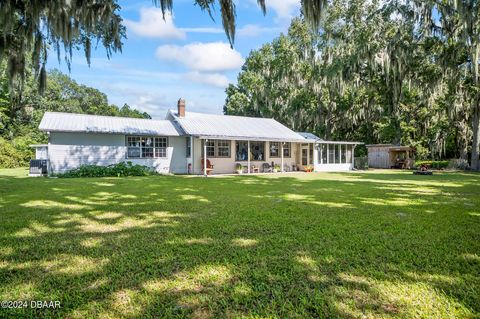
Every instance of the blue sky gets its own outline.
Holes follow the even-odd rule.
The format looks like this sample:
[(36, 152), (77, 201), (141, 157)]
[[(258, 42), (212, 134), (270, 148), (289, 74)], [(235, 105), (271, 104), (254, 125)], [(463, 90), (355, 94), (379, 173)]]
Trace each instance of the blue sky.
[[(267, 16), (263, 15), (255, 0), (237, 0), (237, 31), (234, 49), (230, 49), (227, 39), (223, 31), (218, 7), (213, 21), (190, 0), (174, 0), (173, 14), (163, 21), (160, 10), (152, 5), (150, 0), (140, 1), (118, 1), (122, 7), (120, 12), (127, 28), (127, 39), (124, 43), (123, 52), (115, 54), (108, 60), (104, 49), (100, 47), (92, 54), (92, 66), (88, 67), (82, 52), (75, 53), (70, 76), (80, 83), (95, 87), (108, 95), (109, 102), (121, 106), (125, 103), (150, 114), (155, 118), (163, 118), (167, 109), (175, 108), (178, 97), (186, 98), (187, 110), (221, 114), (225, 99), (225, 89), (228, 83), (234, 83), (246, 56), (252, 50), (271, 40), (287, 30), (292, 17), (299, 14), (299, 0), (267, 0)], [(50, 59), (48, 67), (68, 72), (65, 63), (58, 64), (57, 59)]]

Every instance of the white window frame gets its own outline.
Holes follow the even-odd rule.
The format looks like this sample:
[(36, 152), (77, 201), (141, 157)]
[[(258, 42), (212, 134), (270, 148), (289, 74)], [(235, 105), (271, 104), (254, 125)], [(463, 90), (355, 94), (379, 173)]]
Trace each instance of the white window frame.
[[(168, 141), (169, 143), (168, 137), (164, 136), (152, 136), (130, 135), (125, 136), (125, 145), (127, 149), (125, 155), (127, 159), (142, 159), (163, 158), (168, 158)], [(153, 157), (147, 157), (143, 156), (143, 148), (147, 148), (142, 146), (142, 139), (147, 139), (152, 138), (152, 147), (147, 147), (153, 149)], [(138, 148), (139, 152), (139, 156), (129, 156), (129, 148)], [(137, 141), (138, 146), (131, 146), (129, 145), (131, 141)], [(166, 146), (156, 146), (162, 144)]]

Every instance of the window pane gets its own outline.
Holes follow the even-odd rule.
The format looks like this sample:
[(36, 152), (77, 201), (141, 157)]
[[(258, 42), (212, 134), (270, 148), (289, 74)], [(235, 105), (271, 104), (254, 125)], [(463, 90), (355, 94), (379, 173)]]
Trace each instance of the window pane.
[(140, 156), (140, 147), (128, 147), (128, 152), (127, 156), (130, 158), (139, 158)]
[(335, 145), (333, 144), (329, 144), (328, 147), (329, 154), (328, 157), (329, 157), (328, 159), (328, 163), (331, 164), (335, 163), (334, 152), (335, 154)]
[(159, 138), (155, 138), (155, 157), (158, 157), (163, 158), (167, 157), (167, 138), (165, 137), (157, 137)]
[(321, 144), (321, 150), (322, 164), (327, 164), (327, 145), (325, 144)]
[(346, 163), (346, 145), (342, 145), (341, 160), (342, 163)]
[(191, 137), (186, 137), (186, 157), (191, 157)]
[(290, 157), (291, 155), (290, 156), (291, 143), (286, 143), (283, 145), (283, 149), (284, 157)]
[(228, 140), (217, 140), (217, 156), (220, 157), (230, 157), (230, 141)]
[(153, 138), (151, 137), (143, 137), (141, 138), (142, 156), (144, 158), (152, 158), (153, 156), (153, 145), (154, 147)]
[(352, 145), (347, 145), (346, 159), (346, 163), (352, 163)]
[(339, 145), (335, 145), (335, 163), (338, 164), (340, 163), (340, 157), (341, 149), (341, 145), (337, 144)]
[(250, 142), (250, 146), (251, 156), (252, 156), (251, 160), (256, 161), (261, 161), (265, 160), (265, 143), (263, 142)]
[(128, 136), (126, 141), (127, 151), (127, 157), (130, 158), (139, 158), (141, 153), (140, 146), (140, 137), (138, 137)]
[(236, 154), (235, 159), (238, 161), (247, 161), (248, 157), (248, 142), (246, 141), (237, 141), (236, 144)]
[(206, 142), (206, 147), (207, 157), (214, 157), (215, 153), (215, 142), (214, 140), (210, 140)]
[(280, 155), (280, 150), (279, 152), (280, 147), (280, 143), (278, 142), (270, 142), (270, 157), (279, 157)]

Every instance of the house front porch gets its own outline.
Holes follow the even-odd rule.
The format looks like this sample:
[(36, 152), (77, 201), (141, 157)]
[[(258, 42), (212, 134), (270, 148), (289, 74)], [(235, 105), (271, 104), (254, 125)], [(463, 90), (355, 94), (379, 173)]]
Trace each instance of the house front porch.
[[(199, 138), (198, 141), (193, 141), (193, 149), (197, 151), (197, 156), (193, 155), (194, 163), (190, 164), (190, 172), (203, 175), (228, 174), (244, 174), (263, 173), (286, 172), (302, 171), (313, 170), (314, 165), (313, 158), (314, 143), (301, 143), (293, 141), (280, 141), (238, 140), (234, 139), (230, 140), (207, 138)], [(196, 148), (195, 144), (201, 144)]]

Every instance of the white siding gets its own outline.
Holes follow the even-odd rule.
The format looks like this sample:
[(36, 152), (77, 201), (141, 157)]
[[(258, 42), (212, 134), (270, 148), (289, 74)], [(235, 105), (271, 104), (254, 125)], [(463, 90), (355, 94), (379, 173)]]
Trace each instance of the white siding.
[(169, 137), (169, 144), (166, 158), (142, 159), (126, 159), (125, 135), (121, 134), (78, 133), (68, 133), (52, 132), (50, 135), (50, 141), (48, 149), (49, 155), (50, 172), (55, 173), (62, 172), (73, 169), (85, 164), (92, 165), (108, 165), (126, 161), (155, 168), (158, 172), (169, 173), (167, 172), (186, 173), (186, 165), (184, 143), (185, 137)]

